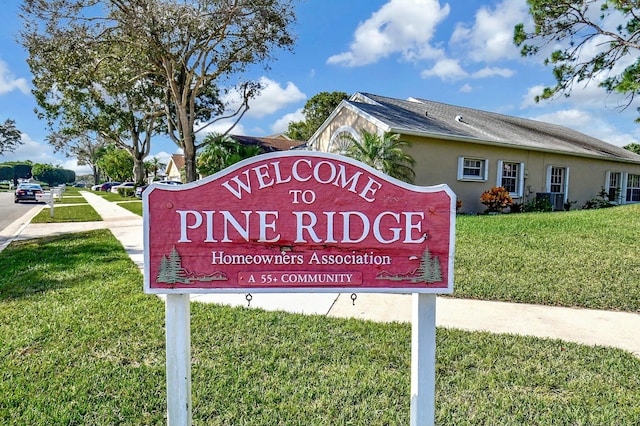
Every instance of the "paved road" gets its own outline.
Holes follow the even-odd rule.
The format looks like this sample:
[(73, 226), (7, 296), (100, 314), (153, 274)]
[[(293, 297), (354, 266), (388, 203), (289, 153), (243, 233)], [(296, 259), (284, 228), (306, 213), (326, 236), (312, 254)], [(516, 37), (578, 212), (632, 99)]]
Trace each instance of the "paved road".
[[(0, 192), (0, 247), (2, 247), (13, 235), (19, 228), (16, 228), (16, 221), (35, 207), (43, 205), (35, 202), (28, 202), (14, 203), (14, 196), (13, 192)], [(9, 225), (14, 225), (10, 230)]]
[(30, 209), (40, 204), (33, 202), (28, 202), (14, 203), (14, 196), (13, 192), (0, 192), (0, 231), (5, 229), (10, 224), (30, 210)]

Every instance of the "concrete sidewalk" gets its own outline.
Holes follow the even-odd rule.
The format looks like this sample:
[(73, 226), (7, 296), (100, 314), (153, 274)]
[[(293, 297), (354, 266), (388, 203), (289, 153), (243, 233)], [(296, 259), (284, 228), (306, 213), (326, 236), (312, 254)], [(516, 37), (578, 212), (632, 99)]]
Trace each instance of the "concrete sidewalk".
[[(518, 334), (557, 339), (589, 345), (597, 345), (621, 348), (640, 358), (640, 314), (617, 312), (474, 300), (438, 297), (436, 305), (436, 324), (440, 327), (448, 327), (474, 331), (488, 331), (498, 333)], [(253, 294), (250, 307), (272, 310), (389, 322), (411, 322), (412, 295), (380, 294), (363, 293), (358, 295), (354, 305), (349, 294), (332, 293), (268, 294)], [(21, 230), (19, 238), (35, 238), (40, 236), (102, 228), (108, 228), (121, 243), (134, 262), (142, 269), (144, 248), (143, 243), (142, 218), (130, 212), (122, 207), (88, 191), (80, 192), (103, 218), (104, 222), (90, 222), (82, 224), (29, 224)], [(207, 294), (191, 296), (192, 301), (208, 303), (218, 303), (235, 306), (248, 306), (244, 294)]]

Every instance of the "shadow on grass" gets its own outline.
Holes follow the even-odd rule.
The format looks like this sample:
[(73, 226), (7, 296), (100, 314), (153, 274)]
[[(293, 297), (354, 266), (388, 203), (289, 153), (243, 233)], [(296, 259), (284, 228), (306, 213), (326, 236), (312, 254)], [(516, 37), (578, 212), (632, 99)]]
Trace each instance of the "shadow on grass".
[[(128, 260), (123, 254), (121, 245), (107, 229), (63, 235), (31, 240), (14, 242), (0, 254), (0, 270), (4, 272), (0, 277), (0, 300), (13, 299), (26, 297), (39, 293), (82, 285), (109, 273), (109, 262)], [(95, 266), (88, 269), (87, 265)]]

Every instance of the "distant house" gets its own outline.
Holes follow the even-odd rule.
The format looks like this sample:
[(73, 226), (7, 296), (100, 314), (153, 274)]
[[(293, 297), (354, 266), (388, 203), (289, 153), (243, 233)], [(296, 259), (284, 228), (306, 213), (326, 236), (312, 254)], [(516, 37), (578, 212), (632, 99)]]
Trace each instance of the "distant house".
[[(292, 140), (282, 135), (263, 137), (257, 137), (237, 135), (230, 135), (238, 144), (249, 146), (259, 146), (264, 153), (280, 151), (284, 151), (297, 148), (303, 146), (305, 142)], [(165, 170), (165, 178), (169, 180), (183, 181), (182, 172), (185, 164), (185, 159), (183, 154), (172, 154)]]
[(402, 139), (412, 144), (406, 151), (416, 160), (416, 185), (448, 184), (463, 204), (462, 212), (482, 212), (485, 208), (479, 200), (482, 193), (493, 186), (505, 186), (516, 203), (525, 203), (540, 197), (549, 198), (555, 210), (562, 210), (566, 202), (575, 201), (578, 206), (595, 197), (604, 189), (612, 201), (621, 204), (640, 202), (640, 155), (562, 126), (415, 98), (402, 100), (365, 93), (356, 93), (348, 100), (344, 100), (308, 141), (310, 149), (328, 152), (344, 153), (347, 148), (343, 135), (349, 134), (359, 140), (361, 130), (380, 133), (391, 132), (400, 134)]
[(258, 137), (235, 135), (231, 135), (230, 137), (242, 145), (258, 145), (265, 153), (295, 149), (305, 144), (303, 141), (292, 140), (283, 135), (279, 135), (264, 137)]
[(185, 159), (183, 154), (172, 154), (165, 170), (165, 178), (168, 180), (183, 181), (182, 171), (184, 167), (185, 163)]

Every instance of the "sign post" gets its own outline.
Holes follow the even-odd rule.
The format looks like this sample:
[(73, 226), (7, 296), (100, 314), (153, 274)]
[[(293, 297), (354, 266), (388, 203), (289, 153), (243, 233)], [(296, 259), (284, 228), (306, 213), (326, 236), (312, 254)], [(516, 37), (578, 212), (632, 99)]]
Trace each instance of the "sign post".
[(192, 425), (191, 410), (192, 405), (191, 396), (190, 313), (190, 302), (188, 294), (169, 294), (166, 299), (165, 305), (166, 323), (166, 356), (167, 408), (168, 425)]
[(50, 218), (54, 218), (54, 194), (51, 192), (46, 192), (42, 193), (36, 194), (36, 201), (44, 202), (49, 206), (50, 210)]
[(253, 157), (205, 179), (179, 186), (151, 185), (143, 194), (145, 264), (144, 271), (145, 293), (166, 295), (167, 383), (169, 424), (191, 425), (191, 397), (189, 295), (201, 293), (369, 292), (414, 294), (412, 336), (411, 425), (434, 424), (435, 388), (435, 293), (452, 293), (455, 216), (455, 196), (446, 185), (420, 187), (401, 182), (349, 158), (319, 152), (283, 152)]

